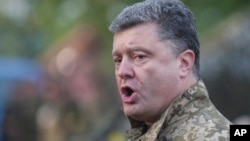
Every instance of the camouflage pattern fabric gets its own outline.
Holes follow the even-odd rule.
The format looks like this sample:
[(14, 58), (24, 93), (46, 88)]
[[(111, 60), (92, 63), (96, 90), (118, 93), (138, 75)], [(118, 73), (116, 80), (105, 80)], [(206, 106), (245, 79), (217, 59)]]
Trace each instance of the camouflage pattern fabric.
[(229, 125), (232, 123), (226, 119), (216, 108), (212, 103), (209, 98), (207, 90), (203, 82), (200, 80), (193, 86), (177, 97), (172, 103), (166, 111), (162, 114), (161, 118), (150, 127), (148, 128), (146, 124), (140, 121), (136, 121), (130, 118), (130, 122), (132, 126), (131, 130), (127, 131), (128, 141), (229, 141)]

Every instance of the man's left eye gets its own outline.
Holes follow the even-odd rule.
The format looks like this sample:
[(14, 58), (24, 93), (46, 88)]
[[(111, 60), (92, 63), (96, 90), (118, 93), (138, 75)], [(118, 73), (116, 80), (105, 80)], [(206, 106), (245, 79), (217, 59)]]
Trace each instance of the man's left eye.
[(144, 59), (146, 56), (144, 55), (137, 55), (136, 54), (135, 59), (140, 60)]
[(141, 59), (145, 56), (141, 55), (138, 55), (137, 58), (139, 59)]

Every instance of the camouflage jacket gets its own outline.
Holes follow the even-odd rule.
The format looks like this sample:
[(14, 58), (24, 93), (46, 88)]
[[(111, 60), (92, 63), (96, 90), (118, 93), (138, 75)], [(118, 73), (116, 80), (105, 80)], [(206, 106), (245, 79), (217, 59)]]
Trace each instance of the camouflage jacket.
[(204, 84), (202, 81), (198, 81), (195, 85), (186, 90), (183, 94), (179, 95), (171, 104), (167, 110), (163, 113), (160, 119), (156, 122), (149, 128), (147, 126), (144, 122), (134, 120), (129, 117), (132, 128), (131, 130), (127, 131), (128, 141), (191, 141), (229, 141), (229, 125), (231, 124), (215, 107), (211, 102), (208, 96), (208, 93)]

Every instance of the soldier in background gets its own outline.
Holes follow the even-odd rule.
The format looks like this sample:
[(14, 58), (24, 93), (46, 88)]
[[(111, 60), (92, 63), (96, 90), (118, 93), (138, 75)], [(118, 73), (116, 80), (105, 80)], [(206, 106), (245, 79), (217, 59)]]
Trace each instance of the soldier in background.
[(123, 111), (130, 120), (132, 129), (128, 131), (128, 139), (134, 141), (183, 140), (229, 140), (229, 127), (230, 123), (215, 107), (209, 99), (208, 93), (199, 73), (199, 43), (193, 14), (184, 4), (176, 0), (148, 0), (138, 3), (124, 9), (112, 23), (109, 28), (114, 34), (113, 49), (112, 53), (115, 64), (115, 70), (116, 78), (123, 106)]
[[(77, 28), (73, 33), (74, 37), (67, 41), (68, 42), (77, 40), (79, 44), (83, 51), (77, 50), (75, 55), (78, 59), (72, 61), (74, 48), (60, 48), (52, 58), (46, 58), (45, 62), (49, 63), (51, 67), (47, 67), (46, 63), (42, 64), (48, 69), (46, 74), (38, 62), (29, 61), (25, 59), (9, 59), (12, 61), (1, 60), (1, 64), (8, 64), (5, 68), (0, 72), (9, 76), (1, 76), (1, 81), (8, 82), (6, 94), (6, 105), (3, 110), (4, 113), (1, 130), (1, 140), (6, 141), (75, 141), (79, 140), (88, 141), (125, 141), (124, 137), (121, 132), (120, 128), (126, 126), (119, 107), (112, 102), (115, 105), (105, 104), (116, 100), (112, 97), (113, 89), (109, 93), (99, 84), (103, 81), (100, 73), (98, 73), (96, 61), (98, 55), (83, 46), (87, 41), (92, 36), (87, 27), (82, 29)], [(54, 56), (58, 57), (57, 63), (60, 67), (60, 72), (53, 63)], [(73, 66), (70, 65), (64, 68), (62, 63), (67, 63), (67, 61), (72, 62)], [(78, 32), (90, 35), (86, 37), (81, 37)], [(84, 56), (88, 59), (81, 60)], [(105, 87), (108, 89), (108, 85), (102, 85)], [(75, 71), (68, 70), (66, 69), (72, 69)], [(15, 68), (14, 72), (11, 68)], [(63, 45), (67, 45), (65, 42)]]
[[(43, 63), (48, 72), (49, 75), (52, 81), (48, 82), (49, 91), (44, 92), (44, 103), (38, 111), (39, 122), (42, 140), (47, 141), (74, 141), (78, 140), (95, 141), (124, 141), (125, 139), (121, 130), (126, 127), (126, 123), (118, 105), (113, 94), (114, 90), (109, 88), (110, 81), (107, 81), (98, 65), (100, 58), (101, 41), (97, 32), (92, 26), (86, 25), (79, 25), (62, 39), (50, 48), (43, 56)], [(47, 112), (51, 116), (45, 116)], [(50, 121), (54, 118), (54, 122)]]

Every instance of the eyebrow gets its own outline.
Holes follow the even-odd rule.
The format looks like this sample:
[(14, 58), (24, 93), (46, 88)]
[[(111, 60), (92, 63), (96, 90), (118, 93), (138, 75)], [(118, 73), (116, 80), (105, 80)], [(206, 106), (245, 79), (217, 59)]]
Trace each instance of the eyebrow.
[(112, 50), (112, 51), (111, 55), (114, 56), (120, 54), (117, 50)]
[[(149, 54), (151, 54), (150, 51), (150, 50), (143, 48), (145, 47), (136, 46), (134, 47), (130, 47), (126, 49), (127, 51), (125, 52), (131, 52), (140, 51), (145, 52)], [(119, 55), (120, 54), (119, 51), (115, 50), (112, 51), (112, 56)]]

